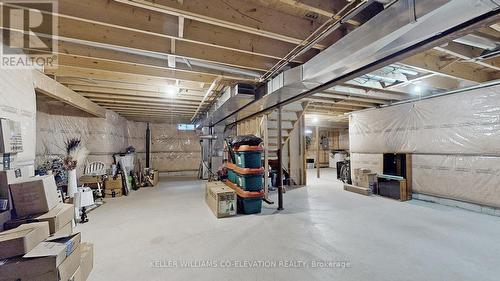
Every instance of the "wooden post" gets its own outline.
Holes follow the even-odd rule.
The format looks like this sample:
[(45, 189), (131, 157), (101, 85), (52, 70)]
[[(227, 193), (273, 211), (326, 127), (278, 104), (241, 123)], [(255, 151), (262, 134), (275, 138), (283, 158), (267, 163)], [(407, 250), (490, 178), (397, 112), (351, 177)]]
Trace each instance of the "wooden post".
[(277, 173), (278, 179), (278, 210), (283, 210), (283, 175), (282, 154), (282, 149), (283, 145), (282, 140), (282, 109), (280, 105), (278, 108), (277, 128), (278, 132), (277, 131), (278, 146), (278, 150), (277, 154), (278, 158), (278, 175)]
[(261, 127), (264, 144), (264, 171), (265, 169), (264, 176), (264, 190), (265, 196), (264, 194), (265, 199), (268, 199), (269, 174), (269, 155), (268, 148), (269, 144), (268, 131), (268, 116), (263, 114)]
[(320, 155), (320, 143), (319, 128), (317, 125), (315, 129), (316, 137), (316, 159), (317, 175), (318, 180), (320, 177), (320, 165), (319, 161)]

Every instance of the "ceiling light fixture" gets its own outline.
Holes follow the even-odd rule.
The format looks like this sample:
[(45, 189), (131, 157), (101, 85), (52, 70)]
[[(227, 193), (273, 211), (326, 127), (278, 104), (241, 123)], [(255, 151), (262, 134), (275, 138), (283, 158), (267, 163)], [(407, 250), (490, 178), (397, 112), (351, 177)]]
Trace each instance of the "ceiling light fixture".
[(177, 96), (180, 90), (179, 88), (173, 85), (166, 85), (164, 89), (164, 93), (166, 93), (168, 97), (174, 98), (173, 97)]

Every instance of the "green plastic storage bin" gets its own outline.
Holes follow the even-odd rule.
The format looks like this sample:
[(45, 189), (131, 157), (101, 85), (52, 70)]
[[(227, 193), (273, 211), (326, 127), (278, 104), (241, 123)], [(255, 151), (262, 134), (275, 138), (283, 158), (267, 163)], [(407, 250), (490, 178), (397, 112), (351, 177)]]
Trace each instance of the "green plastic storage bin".
[(237, 197), (237, 212), (243, 214), (254, 214), (261, 213), (262, 205), (262, 198), (245, 198), (238, 196)]
[(263, 173), (257, 174), (239, 174), (235, 172), (237, 179), (236, 181), (232, 181), (234, 182), (245, 191), (261, 191), (263, 187)]
[(236, 183), (234, 182), (238, 182), (238, 179), (236, 174), (232, 169), (228, 168), (228, 178), (231, 182)]
[(237, 149), (235, 149), (235, 155), (236, 165), (242, 168), (261, 168), (262, 166), (262, 148), (258, 146), (241, 146)]

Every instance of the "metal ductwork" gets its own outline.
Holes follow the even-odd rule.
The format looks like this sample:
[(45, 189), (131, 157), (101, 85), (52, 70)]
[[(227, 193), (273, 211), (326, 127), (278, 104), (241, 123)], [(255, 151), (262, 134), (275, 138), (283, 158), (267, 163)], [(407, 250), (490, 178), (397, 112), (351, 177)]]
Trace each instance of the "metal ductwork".
[(280, 73), (266, 84), (267, 94), (233, 114), (224, 116), (215, 115), (208, 116), (204, 123), (212, 125), (220, 123), (229, 124), (270, 110), (274, 108), (324, 90), (350, 78), (359, 76), (367, 73), (370, 67), (378, 66), (383, 67), (385, 62), (392, 58), (409, 52), (421, 44), (437, 40), (444, 34), (452, 32), (459, 26), (465, 23), (479, 21), (492, 16), (498, 16), (497, 11), (500, 7), (496, 2), (489, 0), (398, 0), (383, 11), (304, 64)]

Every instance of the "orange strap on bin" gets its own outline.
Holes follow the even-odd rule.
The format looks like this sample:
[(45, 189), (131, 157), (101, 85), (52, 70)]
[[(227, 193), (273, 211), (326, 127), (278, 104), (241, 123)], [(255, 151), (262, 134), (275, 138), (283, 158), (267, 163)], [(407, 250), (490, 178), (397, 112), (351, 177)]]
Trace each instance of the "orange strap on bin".
[(260, 146), (255, 146), (243, 145), (236, 148), (233, 150), (236, 152), (259, 152), (263, 151), (263, 148)]
[(232, 163), (227, 163), (226, 166), (228, 169), (232, 170), (237, 173), (241, 175), (248, 175), (263, 174), (265, 170), (262, 166), (262, 168), (242, 168)]
[(232, 188), (237, 194), (239, 196), (243, 198), (261, 198), (264, 196), (264, 192), (263, 191), (259, 192), (253, 192), (245, 191), (229, 180), (226, 180), (225, 183), (228, 187)]

